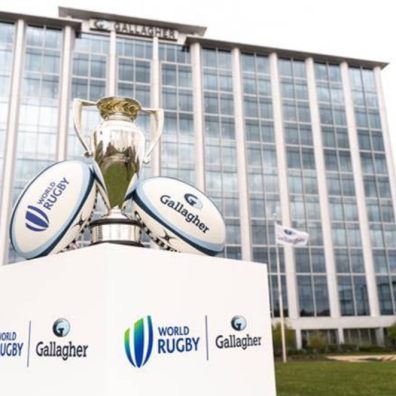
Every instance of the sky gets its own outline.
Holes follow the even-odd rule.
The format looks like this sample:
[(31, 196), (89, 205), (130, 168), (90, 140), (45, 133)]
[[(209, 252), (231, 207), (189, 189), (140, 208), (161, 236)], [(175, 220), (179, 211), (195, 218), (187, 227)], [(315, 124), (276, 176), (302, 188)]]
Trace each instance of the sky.
[(4, 11), (53, 17), (58, 17), (58, 6), (77, 8), (130, 16), (204, 26), (208, 27), (205, 37), (209, 38), (274, 47), (321, 53), (381, 61), (389, 63), (382, 75), (394, 160), (396, 162), (396, 112), (392, 109), (396, 108), (396, 28), (394, 8), (391, 0), (262, 0), (227, 1), (223, 0), (149, 0), (136, 1), (108, 0), (64, 0), (64, 2), (44, 0), (39, 1), (29, 0), (2, 1), (0, 9)]

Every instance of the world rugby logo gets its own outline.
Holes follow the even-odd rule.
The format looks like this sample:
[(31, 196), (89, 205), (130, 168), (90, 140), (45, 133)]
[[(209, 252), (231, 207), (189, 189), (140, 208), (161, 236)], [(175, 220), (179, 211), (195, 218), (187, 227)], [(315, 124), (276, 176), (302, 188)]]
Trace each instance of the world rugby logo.
[(25, 226), (30, 230), (37, 232), (45, 231), (49, 226), (49, 219), (45, 212), (42, 210), (32, 205), (28, 205), (25, 217), (26, 221)]
[(151, 355), (153, 346), (153, 328), (151, 316), (147, 316), (146, 318), (142, 318), (135, 322), (133, 328), (128, 328), (124, 334), (124, 342), (125, 352), (130, 363), (135, 367), (139, 368), (146, 364)]

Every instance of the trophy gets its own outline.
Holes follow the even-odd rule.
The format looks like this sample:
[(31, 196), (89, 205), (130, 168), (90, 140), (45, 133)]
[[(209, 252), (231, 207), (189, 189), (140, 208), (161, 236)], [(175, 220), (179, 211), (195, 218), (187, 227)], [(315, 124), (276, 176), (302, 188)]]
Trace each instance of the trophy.
[[(100, 191), (108, 211), (106, 215), (90, 223), (92, 244), (111, 242), (129, 245), (142, 246), (140, 241), (141, 235), (141, 225), (133, 218), (125, 213), (125, 204), (130, 197), (137, 183), (142, 165), (149, 162), (152, 151), (158, 142), (162, 133), (164, 117), (162, 109), (143, 108), (137, 100), (125, 97), (105, 97), (96, 102), (79, 99), (73, 99), (73, 114), (74, 128), (79, 139), (85, 150), (84, 156), (94, 159), (94, 169)], [(97, 106), (103, 121), (95, 128), (90, 145), (86, 143), (81, 133), (81, 123), (82, 109), (86, 106)], [(145, 137), (143, 133), (134, 122), (140, 112), (149, 113), (154, 119), (151, 136), (152, 140), (146, 152), (145, 150)]]
[[(178, 252), (213, 255), (223, 252), (226, 237), (225, 222), (220, 212), (210, 198), (192, 185), (170, 177), (161, 176), (140, 180), (140, 173), (143, 163), (148, 163), (153, 149), (159, 141), (163, 128), (164, 114), (162, 109), (143, 108), (137, 100), (124, 97), (105, 97), (96, 102), (79, 99), (73, 100), (73, 118), (75, 131), (85, 150), (86, 161), (68, 160), (52, 164), (41, 172), (27, 185), (18, 198), (12, 212), (10, 224), (10, 240), (18, 254), (28, 259), (49, 255), (78, 247), (76, 241), (87, 225), (91, 229), (91, 244), (108, 242), (142, 247), (141, 238), (142, 232), (163, 249)], [(85, 106), (96, 106), (103, 119), (95, 128), (88, 144), (83, 137), (81, 125), (82, 111)], [(133, 123), (141, 111), (153, 116), (151, 142), (146, 150), (144, 133)], [(98, 190), (103, 199), (108, 212), (101, 218), (91, 221)], [(131, 203), (132, 215), (126, 214), (126, 204)]]

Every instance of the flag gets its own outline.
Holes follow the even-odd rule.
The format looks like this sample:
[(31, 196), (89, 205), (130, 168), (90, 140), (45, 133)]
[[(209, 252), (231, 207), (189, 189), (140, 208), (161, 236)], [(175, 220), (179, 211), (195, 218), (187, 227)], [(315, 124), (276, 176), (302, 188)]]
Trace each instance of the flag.
[(275, 223), (275, 235), (276, 243), (287, 245), (300, 246), (305, 246), (308, 242), (309, 238), (309, 234), (305, 232), (290, 228), (285, 227), (279, 224)]

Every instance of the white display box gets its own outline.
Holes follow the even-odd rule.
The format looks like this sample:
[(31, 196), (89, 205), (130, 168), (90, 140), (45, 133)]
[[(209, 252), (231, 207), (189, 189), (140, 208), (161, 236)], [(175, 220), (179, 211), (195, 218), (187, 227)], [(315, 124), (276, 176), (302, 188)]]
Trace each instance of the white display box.
[(218, 396), (275, 396), (274, 368), (266, 265), (255, 263), (107, 244), (96, 246), (16, 264), (0, 267), (0, 374), (1, 394), (8, 396), (60, 396), (81, 395), (104, 396), (156, 396), (160, 395), (185, 396), (205, 395)]

